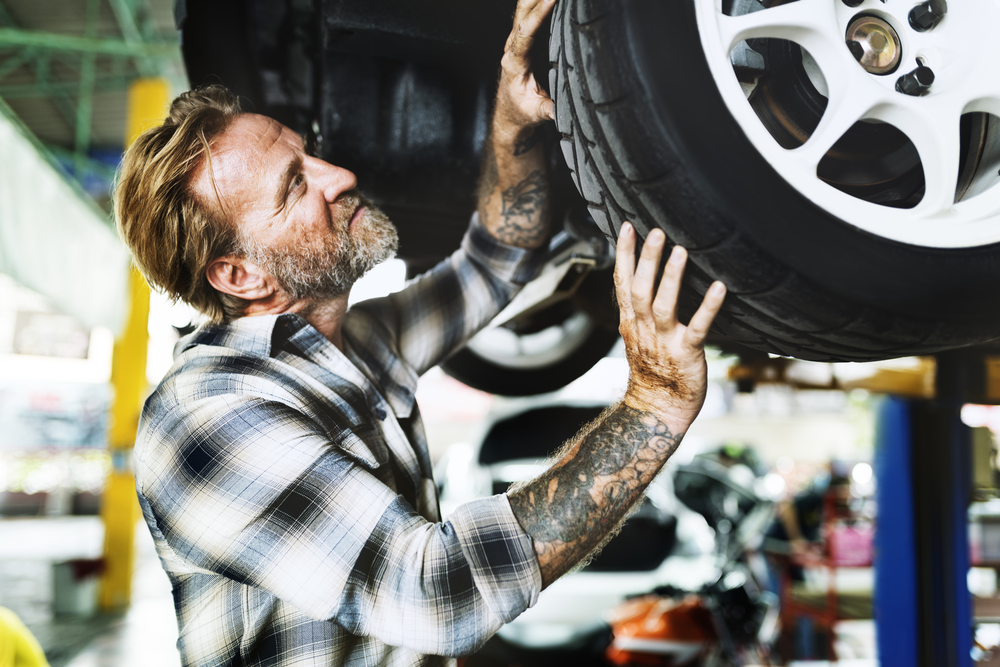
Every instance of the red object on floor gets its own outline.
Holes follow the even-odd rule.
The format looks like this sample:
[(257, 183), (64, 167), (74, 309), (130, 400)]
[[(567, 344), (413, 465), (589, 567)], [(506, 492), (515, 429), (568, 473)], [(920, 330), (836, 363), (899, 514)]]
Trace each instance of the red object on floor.
[(690, 664), (697, 660), (717, 639), (711, 613), (704, 607), (699, 598), (692, 596), (680, 601), (673, 599), (652, 595), (633, 599), (622, 604), (613, 611), (609, 620), (613, 631), (613, 639), (604, 656), (615, 665), (641, 664), (680, 666)]

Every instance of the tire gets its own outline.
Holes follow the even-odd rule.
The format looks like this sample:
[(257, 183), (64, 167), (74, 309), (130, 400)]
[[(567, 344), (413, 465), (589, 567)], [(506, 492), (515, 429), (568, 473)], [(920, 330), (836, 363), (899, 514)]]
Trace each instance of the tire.
[[(573, 306), (556, 321), (536, 331), (525, 332), (500, 328), (483, 331), (441, 365), (445, 373), (478, 390), (506, 396), (527, 396), (556, 391), (585, 373), (608, 354), (619, 338), (617, 331), (606, 328), (591, 314)], [(536, 336), (539, 343), (532, 352), (526, 353), (520, 348)], [(496, 345), (496, 337), (501, 337), (500, 344)], [(512, 341), (517, 350), (512, 350)]]
[[(835, 214), (795, 186), (755, 144), (753, 130), (733, 112), (699, 31), (698, 0), (561, 0), (556, 4), (550, 43), (550, 91), (554, 98), (563, 154), (597, 224), (614, 241), (624, 220), (632, 221), (643, 238), (656, 226), (664, 230), (670, 243), (683, 244), (691, 253), (681, 297), (681, 315), (689, 317), (713, 279), (723, 280), (730, 291), (714, 329), (739, 343), (771, 353), (821, 361), (866, 361), (921, 354), (980, 343), (1000, 336), (1000, 245), (995, 233), (1000, 215), (991, 212), (982, 222), (993, 229), (987, 243), (971, 240), (955, 243), (944, 229), (934, 243), (909, 242), (874, 232), (861, 220)], [(886, 214), (910, 215), (911, 209), (896, 208)], [(886, 207), (866, 204), (861, 209), (879, 211)]]

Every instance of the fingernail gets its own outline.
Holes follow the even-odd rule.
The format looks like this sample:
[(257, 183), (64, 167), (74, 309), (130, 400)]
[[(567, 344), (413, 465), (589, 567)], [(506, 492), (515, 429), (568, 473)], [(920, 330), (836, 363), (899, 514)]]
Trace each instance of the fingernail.
[(622, 237), (628, 236), (634, 230), (630, 222), (626, 221), (621, 225), (619, 236)]
[(712, 284), (710, 288), (710, 294), (713, 296), (719, 296), (723, 295), (725, 291), (725, 287), (723, 283), (717, 281)]
[(684, 257), (683, 248), (679, 245), (673, 247), (668, 261), (673, 264), (678, 264), (683, 262)]
[(662, 245), (665, 241), (665, 235), (661, 230), (655, 229), (650, 232), (647, 238), (647, 242), (650, 242), (656, 245)]

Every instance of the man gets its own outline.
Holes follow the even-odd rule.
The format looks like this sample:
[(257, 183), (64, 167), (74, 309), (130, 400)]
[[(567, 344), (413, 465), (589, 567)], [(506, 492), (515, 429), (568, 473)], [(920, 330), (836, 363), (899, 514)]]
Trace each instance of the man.
[(139, 139), (125, 158), (116, 197), (119, 228), (151, 283), (199, 308), (215, 321), (178, 343), (175, 365), (145, 404), (134, 458), (140, 504), (173, 587), (180, 632), (179, 645), (185, 665), (434, 664), (473, 651), (503, 624), (535, 602), (539, 591), (588, 556), (616, 528), (677, 445), (702, 404), (705, 388), (704, 336), (724, 297), (724, 287), (715, 285), (687, 328), (676, 322), (675, 305), (686, 254), (679, 247), (672, 252), (658, 290), (653, 289), (665, 236), (651, 233), (636, 266), (634, 231), (626, 224), (620, 237), (616, 283), (632, 377), (624, 400), (586, 428), (545, 475), (505, 494), (470, 503), (441, 521), (425, 439), (413, 394), (417, 378), (482, 328), (537, 271), (548, 230), (544, 152), (533, 139), (535, 127), (553, 117), (552, 104), (529, 72), (528, 49), (555, 0), (520, 0), (506, 46), (478, 208), (460, 251), (399, 293), (346, 308), (352, 282), (395, 249), (394, 229), (375, 208), (356, 194), (354, 174), (307, 155), (300, 138), (271, 119), (239, 112), (233, 100), (218, 90), (193, 91), (175, 101), (168, 120)]

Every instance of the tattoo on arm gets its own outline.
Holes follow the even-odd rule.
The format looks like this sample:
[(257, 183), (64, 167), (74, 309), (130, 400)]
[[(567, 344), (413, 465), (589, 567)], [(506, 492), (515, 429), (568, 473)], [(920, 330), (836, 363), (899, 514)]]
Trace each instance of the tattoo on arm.
[(543, 153), (537, 150), (529, 156), (545, 134), (540, 128), (512, 147), (505, 143), (502, 149), (496, 146), (492, 136), (488, 137), (484, 147), (481, 175), (478, 184), (478, 209), (480, 218), (492, 235), (500, 241), (509, 245), (532, 248), (541, 246), (547, 236), (549, 219), (549, 190)]
[(511, 508), (522, 527), (533, 540), (545, 587), (596, 551), (613, 536), (669, 456), (677, 449), (683, 436), (672, 432), (668, 425), (652, 414), (620, 404), (611, 408), (568, 444), (554, 465), (538, 478), (512, 488), (508, 493)]
[(546, 227), (538, 222), (548, 216), (548, 181), (542, 170), (535, 170), (517, 184), (501, 192), (501, 207), (499, 224), (497, 228), (497, 238), (510, 245), (524, 245), (536, 242), (546, 233)]

